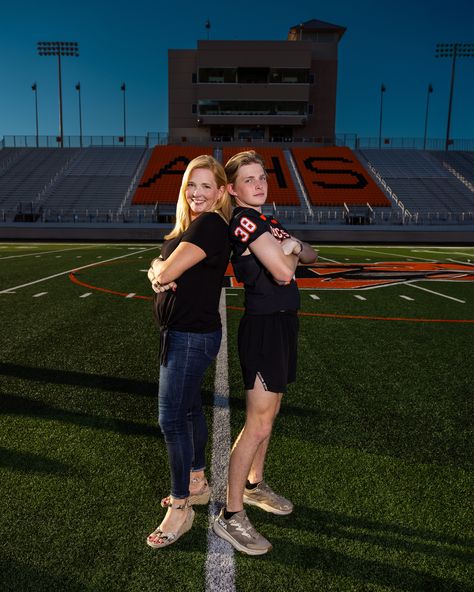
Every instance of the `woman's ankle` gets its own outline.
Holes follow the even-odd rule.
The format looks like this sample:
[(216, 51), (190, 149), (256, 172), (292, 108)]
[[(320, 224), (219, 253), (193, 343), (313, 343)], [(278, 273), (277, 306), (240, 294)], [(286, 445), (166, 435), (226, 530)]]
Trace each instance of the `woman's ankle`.
[(206, 481), (205, 472), (204, 470), (199, 470), (197, 471), (191, 471), (190, 474), (190, 482), (198, 483), (199, 482)]
[(188, 497), (184, 498), (176, 498), (171, 495), (170, 498), (170, 505), (168, 506), (168, 510), (184, 510), (189, 506), (188, 502), (189, 498)]

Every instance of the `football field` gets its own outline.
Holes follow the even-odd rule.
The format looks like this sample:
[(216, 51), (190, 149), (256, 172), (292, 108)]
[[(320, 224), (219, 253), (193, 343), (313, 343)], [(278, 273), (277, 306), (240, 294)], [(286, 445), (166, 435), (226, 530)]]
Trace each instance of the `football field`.
[[(296, 504), (293, 515), (280, 517), (249, 508), (250, 520), (274, 546), (270, 554), (248, 558), (214, 542), (208, 506), (197, 506), (193, 529), (171, 547), (155, 551), (145, 544), (146, 535), (158, 526), (163, 512), (158, 501), (169, 492), (167, 453), (157, 422), (158, 334), (152, 318), (152, 292), (146, 276), (150, 260), (159, 254), (159, 244), (82, 244), (0, 243), (0, 305), (2, 324), (0, 343), (0, 512), (0, 591), (142, 592), (146, 590), (247, 592), (286, 591), (429, 592), (474, 590), (472, 508), (473, 475), (474, 315), (474, 247), (411, 247), (315, 245), (321, 255), (317, 264), (297, 269), (301, 295), (298, 381), (288, 389), (276, 422), (266, 466), (266, 481)], [(236, 341), (238, 324), (243, 308), (243, 292), (229, 268), (222, 299), (227, 338), (219, 356), (220, 372), (211, 367), (205, 379), (203, 395), (209, 428), (208, 464), (211, 481), (220, 484), (212, 509), (222, 501), (223, 469), (229, 451), (226, 434), (233, 440), (244, 424), (245, 408)]]

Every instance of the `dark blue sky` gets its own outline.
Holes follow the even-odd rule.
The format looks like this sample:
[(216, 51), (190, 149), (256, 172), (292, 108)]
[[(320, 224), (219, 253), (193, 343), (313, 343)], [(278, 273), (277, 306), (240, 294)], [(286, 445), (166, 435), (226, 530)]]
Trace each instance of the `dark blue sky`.
[[(170, 0), (162, 2), (121, 0), (110, 2), (84, 0), (80, 2), (24, 0), (3, 3), (1, 14), (0, 61), (0, 135), (35, 134), (34, 99), (31, 83), (38, 82), (40, 134), (56, 135), (58, 128), (56, 59), (37, 56), (36, 41), (60, 40), (80, 42), (80, 57), (63, 59), (64, 134), (76, 135), (79, 131), (76, 81), (82, 82), (83, 128), (85, 134), (122, 134), (122, 80), (127, 84), (127, 131), (130, 135), (167, 130), (167, 49), (195, 48), (197, 40), (206, 38), (205, 22), (209, 16), (211, 22), (210, 39), (285, 39), (290, 26), (313, 18), (348, 27), (340, 44), (336, 132), (356, 133), (363, 137), (378, 136), (380, 88), (382, 82), (388, 87), (384, 99), (384, 136), (423, 137), (427, 85), (431, 83), (435, 89), (430, 100), (429, 137), (444, 137), (446, 130), (451, 62), (434, 58), (436, 43), (462, 42), (474, 44), (474, 0), (370, 0), (333, 2), (265, 0), (243, 3)], [(458, 60), (452, 119), (452, 138), (474, 138), (474, 57)]]

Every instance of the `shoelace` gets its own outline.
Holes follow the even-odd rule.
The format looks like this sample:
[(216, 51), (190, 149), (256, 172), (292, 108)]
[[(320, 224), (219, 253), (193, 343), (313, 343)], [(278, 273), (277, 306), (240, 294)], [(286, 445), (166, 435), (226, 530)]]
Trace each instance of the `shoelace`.
[(230, 519), (230, 524), (236, 528), (236, 529), (244, 534), (246, 534), (252, 538), (256, 538), (256, 533), (255, 529), (250, 522), (246, 515), (242, 520), (242, 525), (238, 520), (234, 519)]

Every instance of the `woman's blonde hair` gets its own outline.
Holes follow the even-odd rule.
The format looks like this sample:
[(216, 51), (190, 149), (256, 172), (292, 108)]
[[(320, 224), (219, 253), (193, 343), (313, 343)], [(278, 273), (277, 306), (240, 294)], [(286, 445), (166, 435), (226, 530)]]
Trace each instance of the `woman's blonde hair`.
[(207, 169), (212, 172), (218, 188), (224, 186), (224, 192), (217, 202), (212, 211), (218, 214), (228, 223), (230, 219), (232, 206), (227, 190), (227, 178), (223, 166), (215, 159), (209, 155), (200, 155), (189, 162), (183, 176), (178, 198), (176, 210), (176, 222), (174, 228), (169, 234), (165, 236), (165, 240), (175, 238), (187, 230), (192, 220), (190, 207), (186, 199), (186, 191), (189, 179), (192, 173), (195, 169)]
[(260, 164), (265, 172), (265, 167), (263, 159), (260, 155), (253, 150), (250, 150), (237, 153), (228, 160), (225, 166), (225, 173), (227, 177), (227, 182), (232, 185), (235, 183), (239, 169), (243, 166), (251, 164)]

